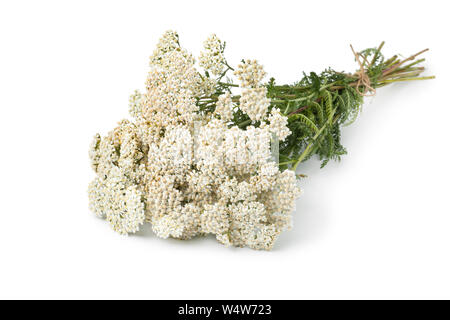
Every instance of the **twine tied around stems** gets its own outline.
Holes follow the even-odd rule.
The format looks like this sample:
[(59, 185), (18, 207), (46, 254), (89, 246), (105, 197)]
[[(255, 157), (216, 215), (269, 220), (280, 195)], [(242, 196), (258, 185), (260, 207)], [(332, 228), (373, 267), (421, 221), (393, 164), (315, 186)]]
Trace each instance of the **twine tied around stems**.
[[(359, 53), (355, 52), (352, 45), (350, 45), (352, 51), (355, 57), (355, 59), (358, 63), (360, 67), (360, 71), (356, 71), (354, 75), (358, 78), (356, 85), (357, 92), (362, 96), (374, 96), (376, 93), (376, 89), (371, 86), (371, 81), (364, 68), (364, 64), (361, 62), (360, 57), (362, 57), (365, 61), (365, 57), (363, 56)], [(358, 90), (361, 86), (363, 87), (363, 91)]]

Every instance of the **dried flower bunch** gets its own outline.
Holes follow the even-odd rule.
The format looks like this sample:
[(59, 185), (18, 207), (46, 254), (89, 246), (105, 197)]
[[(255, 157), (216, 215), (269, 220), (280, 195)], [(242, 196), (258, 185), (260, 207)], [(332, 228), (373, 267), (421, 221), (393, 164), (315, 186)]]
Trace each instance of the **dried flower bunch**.
[[(281, 232), (291, 227), (291, 213), (300, 191), (295, 173), (298, 164), (316, 154), (323, 160), (323, 166), (330, 159), (338, 159), (345, 151), (340, 142), (339, 130), (342, 124), (352, 122), (358, 113), (364, 96), (390, 82), (431, 78), (418, 76), (424, 68), (414, 66), (423, 59), (404, 65), (405, 61), (414, 60), (417, 55), (401, 61), (396, 56), (385, 61), (380, 52), (382, 46), (354, 54), (360, 64), (360, 70), (353, 74), (340, 73), (329, 69), (319, 75), (312, 73), (293, 85), (276, 85), (273, 78), (264, 84), (265, 73), (262, 66), (255, 60), (243, 60), (235, 69), (229, 65), (224, 55), (225, 43), (212, 34), (204, 43), (204, 48), (198, 58), (198, 67), (193, 55), (180, 46), (177, 32), (169, 31), (163, 35), (150, 59), (150, 68), (144, 94), (137, 91), (130, 97), (129, 111), (133, 121), (121, 120), (116, 128), (103, 137), (95, 135), (89, 154), (96, 177), (89, 185), (90, 208), (97, 215), (106, 219), (114, 230), (121, 234), (135, 233), (143, 223), (150, 223), (156, 235), (163, 238), (189, 239), (199, 235), (213, 234), (221, 244), (270, 250)], [(230, 72), (236, 77), (239, 84), (233, 83)]]

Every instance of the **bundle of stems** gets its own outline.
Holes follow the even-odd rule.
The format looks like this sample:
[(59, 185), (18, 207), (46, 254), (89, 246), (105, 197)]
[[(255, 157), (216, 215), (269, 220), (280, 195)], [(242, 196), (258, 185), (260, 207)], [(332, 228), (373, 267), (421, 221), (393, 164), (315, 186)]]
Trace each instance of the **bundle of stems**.
[[(353, 73), (337, 72), (330, 68), (319, 74), (312, 72), (308, 75), (304, 74), (301, 80), (291, 85), (278, 85), (273, 77), (266, 85), (269, 97), (271, 101), (270, 108), (277, 107), (288, 119), (288, 126), (292, 133), (285, 141), (281, 142), (279, 148), (280, 168), (296, 170), (299, 164), (316, 154), (322, 161), (322, 166), (326, 165), (330, 159), (338, 160), (346, 151), (341, 143), (340, 134), (341, 127), (353, 123), (360, 111), (365, 96), (374, 95), (378, 88), (397, 82), (433, 79), (435, 76), (420, 76), (425, 68), (417, 65), (426, 60), (416, 58), (428, 50), (423, 50), (402, 60), (397, 54), (386, 60), (381, 52), (384, 42), (377, 47), (357, 52), (350, 46), (359, 67), (357, 71)], [(227, 64), (227, 68), (219, 79), (217, 91), (214, 95), (200, 98), (198, 104), (201, 110), (212, 110), (219, 95), (227, 91), (232, 92), (232, 88), (239, 86), (228, 81), (222, 81), (227, 72), (235, 70)], [(249, 125), (259, 125), (250, 120), (246, 114), (239, 111), (234, 114), (233, 124), (245, 129)], [(232, 99), (238, 106), (240, 96), (235, 94)]]

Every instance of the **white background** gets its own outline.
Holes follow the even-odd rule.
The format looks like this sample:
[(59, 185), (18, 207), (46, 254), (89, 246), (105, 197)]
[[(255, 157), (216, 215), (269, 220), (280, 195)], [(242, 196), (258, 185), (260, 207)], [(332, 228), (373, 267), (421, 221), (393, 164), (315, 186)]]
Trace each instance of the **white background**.
[[(278, 1), (122, 1), (2, 1), (0, 5), (0, 131), (1, 135), (0, 280), (0, 298), (151, 298), (155, 299), (240, 298), (292, 299), (297, 298), (450, 298), (449, 120), (450, 116), (448, 81), (449, 70), (448, 11), (444, 1)], [(256, 58), (264, 65), (267, 72), (281, 83), (299, 80), (302, 71), (320, 71), (328, 66), (352, 72), (356, 67), (349, 46), (350, 42), (358, 49), (376, 46), (385, 39), (385, 53), (410, 55), (427, 47), (426, 74), (438, 76), (433, 81), (398, 84), (378, 90), (376, 97), (367, 101), (359, 121), (343, 130), (343, 142), (350, 152), (341, 163), (332, 163), (320, 171), (318, 161), (310, 161), (299, 169), (309, 177), (302, 182), (304, 193), (297, 203), (293, 230), (282, 235), (271, 253), (224, 247), (211, 238), (183, 241), (157, 239), (148, 228), (136, 236), (122, 237), (114, 233), (105, 222), (88, 211), (86, 186), (94, 176), (87, 155), (88, 146), (95, 132), (104, 134), (127, 115), (128, 96), (135, 88), (143, 89), (148, 67), (148, 58), (162, 33), (168, 29), (178, 30), (182, 45), (197, 54), (205, 38), (213, 32), (227, 42), (227, 57), (235, 65), (241, 58)]]

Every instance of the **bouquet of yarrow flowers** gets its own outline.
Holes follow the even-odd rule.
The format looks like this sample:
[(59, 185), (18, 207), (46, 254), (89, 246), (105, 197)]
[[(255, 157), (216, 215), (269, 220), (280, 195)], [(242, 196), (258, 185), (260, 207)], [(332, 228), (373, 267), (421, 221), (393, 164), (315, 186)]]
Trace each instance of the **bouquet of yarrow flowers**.
[[(130, 98), (129, 109), (132, 120), (123, 120), (105, 136), (95, 135), (89, 151), (92, 166), (97, 175), (89, 186), (90, 209), (97, 215), (105, 218), (114, 230), (121, 234), (136, 233), (143, 223), (150, 223), (155, 234), (162, 238), (188, 239), (212, 233), (221, 244), (270, 250), (281, 232), (291, 228), (291, 213), (300, 191), (296, 170), (301, 163), (316, 155), (325, 166), (330, 159), (337, 160), (346, 152), (340, 141), (341, 127), (352, 123), (358, 115), (365, 96), (374, 94), (376, 89), (394, 82), (428, 79), (433, 77), (419, 77), (424, 68), (417, 65), (425, 59), (415, 59), (426, 50), (405, 59), (395, 56), (386, 60), (381, 53), (383, 45), (357, 52), (352, 49), (359, 68), (355, 73), (338, 72), (328, 69), (319, 74), (313, 72), (291, 85), (278, 85), (273, 77), (263, 83), (266, 74), (257, 60), (244, 60), (235, 67), (230, 66), (224, 55), (225, 43), (212, 34), (204, 43), (204, 48), (198, 58), (198, 67), (192, 54), (180, 46), (178, 34), (169, 30), (163, 35), (151, 57), (145, 92), (136, 91)], [(238, 83), (233, 82), (233, 74)]]

